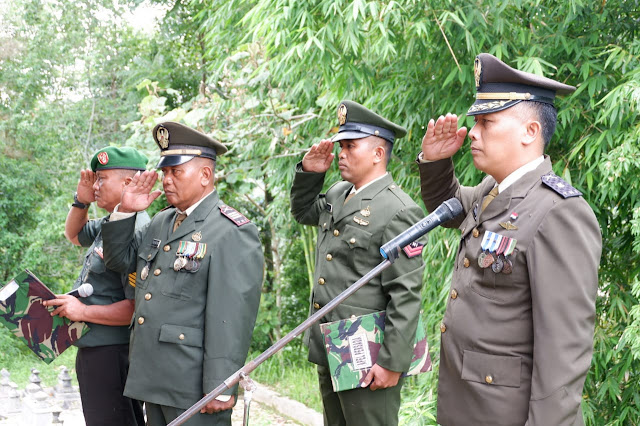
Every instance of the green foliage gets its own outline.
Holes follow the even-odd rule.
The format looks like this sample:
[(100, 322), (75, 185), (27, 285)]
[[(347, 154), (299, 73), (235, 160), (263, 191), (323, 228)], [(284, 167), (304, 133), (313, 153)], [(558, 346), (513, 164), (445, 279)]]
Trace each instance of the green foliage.
[[(22, 265), (30, 265), (61, 289), (70, 284), (78, 270), (80, 251), (69, 249), (60, 232), (80, 167), (85, 167), (91, 154), (106, 142), (140, 147), (154, 163), (159, 158), (149, 132), (159, 120), (181, 120), (210, 134), (229, 147), (229, 154), (219, 159), (216, 175), (223, 200), (242, 211), (259, 226), (265, 250), (265, 288), (252, 350), (260, 351), (305, 318), (314, 262), (314, 230), (296, 226), (288, 212), (288, 192), (296, 164), (311, 144), (336, 132), (335, 109), (341, 99), (351, 98), (406, 126), (410, 133), (395, 144), (390, 170), (397, 182), (419, 202), (419, 179), (414, 163), (428, 119), (450, 111), (462, 116), (474, 99), (473, 59), (478, 52), (488, 52), (521, 69), (545, 75), (576, 86), (576, 92), (557, 101), (559, 126), (548, 150), (556, 172), (582, 191), (597, 215), (604, 236), (593, 360), (584, 391), (583, 411), (588, 424), (640, 424), (638, 389), (640, 346), (639, 270), (640, 236), (639, 168), (640, 43), (637, 39), (638, 1), (612, 0), (595, 4), (581, 0), (561, 2), (437, 0), (433, 1), (257, 0), (154, 1), (170, 7), (155, 36), (140, 36), (117, 19), (123, 11), (106, 0), (85, 0), (78, 5), (18, 0), (3, 14), (2, 59), (0, 66), (0, 206), (0, 276), (6, 280)], [(429, 236), (423, 294), (424, 317), (434, 362), (438, 366), (439, 325), (445, 306), (458, 237), (453, 231), (435, 230)], [(437, 371), (407, 381), (401, 414), (403, 424), (434, 424)], [(465, 184), (476, 184), (480, 179), (466, 144), (454, 158), (458, 177)], [(289, 351), (300, 351), (296, 342), (270, 368), (305, 369)], [(340, 178), (334, 167), (326, 176), (327, 185)], [(163, 200), (152, 207), (152, 214), (167, 203)], [(109, 18), (96, 19), (95, 9)]]

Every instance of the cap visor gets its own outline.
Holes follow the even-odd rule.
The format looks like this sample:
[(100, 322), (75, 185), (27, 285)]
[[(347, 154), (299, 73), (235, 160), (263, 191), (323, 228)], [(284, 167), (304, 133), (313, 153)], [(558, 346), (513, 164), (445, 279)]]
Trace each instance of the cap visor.
[(343, 131), (345, 132), (340, 132), (337, 134), (332, 138), (332, 142), (337, 142), (343, 140), (348, 140), (365, 138), (371, 136), (370, 134), (361, 132), (353, 131)]
[(191, 160), (195, 156), (183, 155), (177, 155), (173, 156), (165, 156), (161, 158), (156, 167), (157, 168), (167, 167), (179, 165)]
[(466, 115), (469, 116), (473, 116), (483, 114), (487, 114), (501, 111), (509, 108), (523, 101), (521, 100), (510, 101), (498, 100), (476, 100), (472, 106), (469, 109)]

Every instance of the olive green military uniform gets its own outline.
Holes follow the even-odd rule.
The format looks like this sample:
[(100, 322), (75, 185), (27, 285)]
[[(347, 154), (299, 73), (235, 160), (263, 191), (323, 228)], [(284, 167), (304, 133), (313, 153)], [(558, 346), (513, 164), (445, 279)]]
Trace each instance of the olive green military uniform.
[[(305, 173), (298, 164), (291, 192), (291, 211), (295, 219), (301, 224), (318, 226), (316, 257), (315, 282), (311, 297), (311, 315), (384, 260), (379, 251), (381, 246), (423, 218), (423, 211), (393, 180), (389, 173), (359, 191), (345, 205), (345, 199), (354, 185), (345, 181), (334, 184), (325, 194), (321, 193), (325, 177), (325, 173)], [(384, 341), (378, 355), (377, 364), (387, 369), (398, 372), (407, 371), (411, 360), (418, 315), (420, 314), (420, 296), (424, 266), (421, 255), (409, 258), (403, 251), (398, 260), (323, 318), (320, 322), (329, 322), (379, 311), (386, 310)], [(304, 338), (309, 346), (309, 361), (318, 364), (326, 425), (390, 425), (397, 424), (402, 378), (397, 386), (373, 391), (363, 388), (334, 393), (328, 371), (327, 355), (319, 326), (316, 322)], [(358, 134), (348, 137), (356, 139)]]
[[(243, 366), (247, 355), (259, 304), (263, 274), (263, 255), (257, 228), (242, 215), (222, 202), (215, 190), (205, 197), (174, 232), (175, 208), (165, 209), (152, 218), (151, 223), (144, 229), (134, 232), (132, 218), (112, 221), (103, 226), (105, 261), (110, 268), (122, 271), (137, 270), (135, 310), (132, 326), (130, 357), (131, 364), (124, 394), (165, 408), (176, 416), (195, 403)], [(210, 414), (197, 414), (184, 424), (190, 425), (230, 425), (231, 410)], [(186, 244), (199, 244), (198, 269), (175, 262), (185, 255)], [(165, 129), (178, 143), (180, 132), (176, 123), (166, 123)], [(236, 386), (224, 393), (236, 394)], [(195, 147), (180, 148), (182, 154)], [(162, 424), (149, 418), (151, 425)]]
[[(74, 345), (78, 347), (76, 362), (76, 372), (80, 390), (83, 413), (87, 426), (120, 424), (124, 426), (133, 425), (144, 425), (142, 404), (138, 401), (123, 396), (128, 368), (128, 354), (130, 331), (128, 326), (112, 326), (87, 322), (91, 330), (79, 339)], [(89, 296), (80, 299), (85, 305), (109, 305), (127, 299), (134, 299), (135, 275), (130, 276), (126, 273), (117, 272), (106, 268), (103, 257), (102, 225), (110, 220), (108, 215), (100, 219), (88, 221), (77, 235), (81, 247), (87, 247), (82, 270), (73, 287), (74, 290), (84, 283), (91, 283), (94, 292)], [(92, 171), (116, 169), (127, 170), (144, 170), (148, 160), (136, 150), (128, 147), (120, 148), (110, 146), (95, 152), (91, 162)], [(146, 212), (139, 212), (135, 218), (135, 226), (138, 230), (151, 220)], [(79, 208), (89, 208), (75, 201), (73, 206)]]
[[(451, 159), (420, 164), (422, 196), (428, 210), (432, 211), (443, 201), (455, 195), (462, 203), (465, 213), (445, 225), (461, 229), (461, 239), (455, 264), (449, 299), (441, 327), (441, 351), (438, 396), (438, 423), (445, 425), (525, 425), (532, 426), (583, 425), (581, 405), (583, 384), (591, 362), (599, 262), (601, 251), (601, 236), (596, 218), (581, 193), (553, 174), (550, 159), (546, 156), (540, 166), (525, 174), (497, 195), (484, 211), (481, 207), (484, 198), (497, 183), (490, 175), (475, 187), (461, 186), (455, 177)], [(505, 258), (511, 263), (510, 274), (494, 265), (482, 268), (478, 259), (489, 250), (481, 248), (487, 230), (516, 241), (514, 252)], [(474, 104), (470, 112), (489, 112), (503, 101), (490, 99)], [(550, 82), (537, 80), (526, 83), (534, 86), (530, 91), (535, 94), (536, 84), (554, 87)], [(500, 65), (499, 71), (515, 81), (525, 77), (511, 74)], [(480, 60), (495, 60), (484, 55)], [(478, 106), (489, 102), (497, 102), (488, 106)]]

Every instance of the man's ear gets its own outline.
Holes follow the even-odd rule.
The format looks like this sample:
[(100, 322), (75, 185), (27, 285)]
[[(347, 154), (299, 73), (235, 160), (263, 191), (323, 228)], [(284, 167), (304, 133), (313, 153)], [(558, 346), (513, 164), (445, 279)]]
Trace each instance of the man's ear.
[(537, 138), (542, 138), (542, 127), (540, 122), (532, 119), (527, 121), (526, 126), (525, 133), (522, 140), (522, 144), (529, 145), (533, 143), (539, 139)]
[(213, 178), (213, 171), (211, 166), (207, 164), (208, 165), (203, 165), (200, 170), (201, 176), (201, 184), (204, 186), (208, 186), (211, 181)]
[(386, 152), (385, 148), (381, 145), (374, 147), (374, 164), (377, 164), (383, 161), (385, 161), (386, 156)]

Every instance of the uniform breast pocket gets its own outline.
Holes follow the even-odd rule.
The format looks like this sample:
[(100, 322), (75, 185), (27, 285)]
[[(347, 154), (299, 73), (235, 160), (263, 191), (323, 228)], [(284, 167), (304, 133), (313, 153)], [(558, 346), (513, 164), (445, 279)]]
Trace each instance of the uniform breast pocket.
[(523, 276), (526, 276), (526, 265), (523, 265), (519, 258), (517, 248), (508, 258), (508, 263), (502, 257), (491, 265), (481, 270), (481, 274), (471, 280), (471, 289), (478, 294), (484, 297), (500, 302), (507, 302), (512, 300), (527, 291), (528, 287), (525, 283), (521, 282)]
[(333, 218), (331, 212), (323, 211), (320, 215), (319, 221), (318, 238), (318, 244), (321, 245), (325, 238), (328, 233), (327, 231), (331, 228)]
[(339, 252), (346, 257), (346, 261), (351, 269), (357, 272), (357, 274), (362, 275), (369, 271), (371, 262), (363, 261), (363, 256), (367, 256), (372, 237), (372, 234), (369, 232), (351, 225), (347, 224), (344, 229)]

